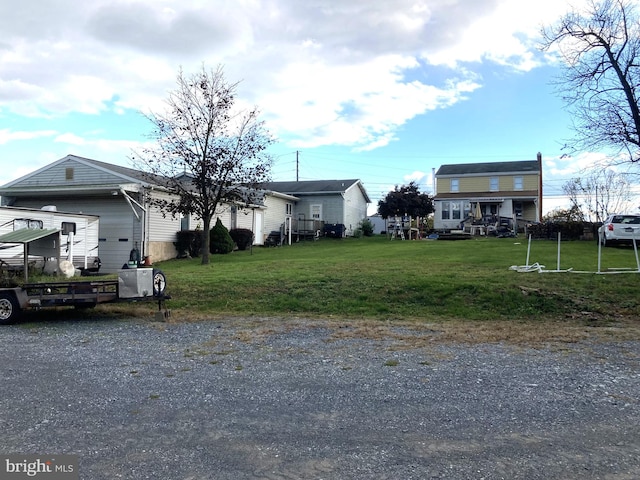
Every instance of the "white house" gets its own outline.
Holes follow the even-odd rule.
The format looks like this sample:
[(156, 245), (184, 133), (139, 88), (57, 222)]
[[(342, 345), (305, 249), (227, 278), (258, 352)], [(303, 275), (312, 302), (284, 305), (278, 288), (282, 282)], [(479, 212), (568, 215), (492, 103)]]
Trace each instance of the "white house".
[[(58, 210), (99, 216), (99, 249), (103, 272), (112, 272), (121, 268), (135, 252), (142, 259), (148, 255), (153, 262), (174, 258), (177, 254), (175, 247), (176, 232), (185, 229), (195, 229), (199, 223), (195, 218), (173, 218), (151, 204), (154, 199), (171, 199), (159, 178), (157, 183), (150, 180), (151, 176), (145, 172), (73, 155), (68, 155), (63, 158), (0, 187), (1, 205), (39, 209), (46, 205), (55, 206)], [(219, 218), (227, 228), (245, 228), (253, 230), (256, 244), (262, 244), (271, 231), (278, 230), (288, 222), (306, 219), (345, 226), (346, 234), (352, 232), (366, 215), (367, 204), (370, 200), (360, 180), (333, 180), (331, 181), (271, 182), (264, 186), (262, 199), (250, 205), (220, 205), (213, 220)]]
[(140, 171), (68, 154), (63, 158), (7, 184), (0, 188), (3, 205), (39, 209), (46, 205), (52, 205), (61, 211), (82, 213), (99, 216), (99, 252), (102, 263), (102, 271), (112, 272), (122, 267), (129, 259), (132, 251), (137, 250), (141, 259), (149, 255), (153, 262), (175, 257), (176, 231), (180, 230), (180, 220), (165, 216), (156, 208), (150, 205), (150, 199), (166, 196), (166, 192), (147, 181)]

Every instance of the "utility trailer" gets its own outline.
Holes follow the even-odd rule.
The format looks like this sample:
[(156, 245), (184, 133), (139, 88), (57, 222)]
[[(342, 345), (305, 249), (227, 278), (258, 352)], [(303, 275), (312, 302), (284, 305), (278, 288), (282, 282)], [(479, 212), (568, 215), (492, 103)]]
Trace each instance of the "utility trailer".
[(149, 268), (133, 268), (119, 271), (117, 280), (77, 281), (26, 283), (20, 286), (0, 288), (0, 325), (14, 323), (24, 311), (48, 307), (71, 306), (78, 308), (90, 308), (102, 303), (117, 302), (158, 301), (159, 310), (166, 318), (167, 312), (163, 302), (171, 297), (165, 294), (166, 284), (166, 278), (163, 272), (157, 269)]

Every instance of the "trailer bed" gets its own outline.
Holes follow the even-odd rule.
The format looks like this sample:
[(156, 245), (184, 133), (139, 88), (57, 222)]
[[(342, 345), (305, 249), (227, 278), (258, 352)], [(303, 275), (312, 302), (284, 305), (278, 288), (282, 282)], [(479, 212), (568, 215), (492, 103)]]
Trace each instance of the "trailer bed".
[(118, 280), (106, 280), (102, 281), (80, 282), (55, 282), (33, 283), (25, 284), (21, 287), (26, 293), (29, 298), (29, 302), (30, 306), (39, 306), (43, 307), (52, 306), (94, 306), (100, 303), (112, 302), (118, 299)]

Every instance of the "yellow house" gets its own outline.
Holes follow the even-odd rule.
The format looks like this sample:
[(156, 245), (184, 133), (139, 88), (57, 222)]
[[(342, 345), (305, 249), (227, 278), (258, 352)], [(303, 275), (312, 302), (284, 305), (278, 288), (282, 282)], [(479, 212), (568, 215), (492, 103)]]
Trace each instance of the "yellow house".
[(436, 192), (434, 199), (434, 229), (442, 231), (461, 229), (466, 225), (478, 225), (491, 226), (508, 219), (514, 223), (535, 222), (540, 221), (542, 205), (542, 167), (541, 154), (537, 153), (537, 160), (442, 165), (435, 174)]

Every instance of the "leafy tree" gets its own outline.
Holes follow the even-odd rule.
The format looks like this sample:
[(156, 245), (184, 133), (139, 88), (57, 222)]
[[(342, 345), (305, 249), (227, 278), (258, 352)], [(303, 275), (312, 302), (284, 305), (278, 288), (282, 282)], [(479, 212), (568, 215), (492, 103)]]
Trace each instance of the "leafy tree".
[(406, 214), (413, 217), (425, 217), (434, 211), (433, 206), (433, 199), (426, 194), (419, 192), (419, 188), (414, 182), (410, 182), (409, 185), (397, 186), (382, 199), (378, 203), (378, 212), (384, 219), (395, 216), (401, 216)]
[(580, 214), (580, 218), (575, 219), (582, 221), (602, 221), (610, 214), (622, 212), (629, 203), (631, 196), (631, 187), (625, 176), (610, 169), (594, 169), (585, 176), (572, 179), (563, 185), (563, 191), (569, 198), (571, 205), (571, 210)]
[(200, 72), (187, 76), (180, 69), (176, 89), (169, 93), (166, 112), (146, 115), (154, 127), (150, 137), (155, 140), (155, 146), (144, 150), (141, 155), (134, 155), (134, 160), (143, 165), (143, 169), (177, 199), (156, 200), (155, 204), (165, 212), (174, 216), (181, 214), (194, 214), (202, 220), (205, 234), (202, 252), (202, 264), (209, 264), (211, 222), (217, 208), (224, 204), (244, 204), (252, 202), (261, 184), (269, 179), (272, 160), (265, 150), (274, 141), (262, 122), (258, 121), (258, 112), (256, 108), (240, 111), (235, 108), (237, 83), (227, 83), (220, 65), (216, 70), (208, 70), (203, 66)]
[(563, 72), (558, 79), (559, 92), (573, 116), (574, 129), (577, 135), (567, 146), (571, 151), (584, 150), (611, 149), (617, 154), (624, 153), (625, 162), (633, 163), (640, 160), (640, 112), (638, 90), (640, 83), (640, 25), (635, 5), (629, 0), (590, 0), (583, 11), (573, 10), (565, 15), (554, 26), (543, 28), (542, 49), (549, 51), (555, 46), (563, 62)]

